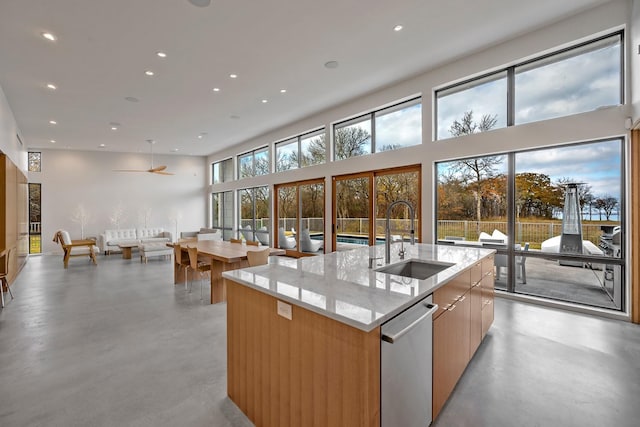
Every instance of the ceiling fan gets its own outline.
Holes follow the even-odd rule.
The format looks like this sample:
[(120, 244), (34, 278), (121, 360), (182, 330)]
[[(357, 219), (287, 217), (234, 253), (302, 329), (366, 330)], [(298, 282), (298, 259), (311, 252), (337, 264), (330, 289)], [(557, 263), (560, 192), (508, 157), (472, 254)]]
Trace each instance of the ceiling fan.
[(155, 144), (155, 140), (146, 140), (150, 144), (151, 150), (151, 168), (144, 170), (113, 170), (119, 172), (145, 172), (158, 174), (163, 175), (174, 175), (174, 173), (167, 172), (164, 170), (168, 167), (165, 165), (161, 165), (154, 167), (153, 162), (153, 144)]

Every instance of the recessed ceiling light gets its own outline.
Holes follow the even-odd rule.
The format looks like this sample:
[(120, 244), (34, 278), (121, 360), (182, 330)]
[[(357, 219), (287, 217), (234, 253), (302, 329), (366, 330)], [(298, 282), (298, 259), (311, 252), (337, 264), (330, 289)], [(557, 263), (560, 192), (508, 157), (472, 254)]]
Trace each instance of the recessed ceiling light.
[(131, 96), (127, 96), (129, 97), (125, 97), (124, 99), (130, 102), (139, 102), (139, 99)]
[(50, 41), (55, 41), (58, 39), (51, 33), (47, 32), (43, 32), (42, 34), (41, 32), (42, 37)]
[(337, 68), (339, 64), (338, 63), (337, 61), (329, 61), (325, 63), (324, 66), (329, 69), (333, 69)]
[(238, 76), (235, 74), (230, 74), (229, 77), (233, 79), (237, 78)]
[(220, 88), (216, 87), (212, 89), (214, 92), (219, 92), (220, 90)]
[(261, 101), (262, 103), (266, 103), (269, 101), (266, 99), (262, 99)]
[(56, 125), (57, 123), (58, 122), (54, 120), (50, 120), (49, 123), (53, 125)]
[(175, 152), (179, 151), (179, 149), (177, 148), (175, 148), (170, 151)]
[(281, 88), (280, 93), (285, 93), (288, 91), (286, 89), (282, 89)]
[(193, 5), (199, 7), (207, 7), (210, 5), (211, 1), (212, 0), (187, 0)]
[(50, 140), (50, 143), (55, 144), (56, 142), (56, 140), (52, 140), (54, 139)]
[(105, 148), (105, 144), (103, 143), (101, 144), (99, 144), (99, 148)]
[(403, 26), (398, 24), (399, 25), (394, 26), (393, 30), (397, 32), (401, 31), (403, 28)]
[(161, 58), (166, 58), (167, 56), (168, 55), (164, 52), (160, 51), (156, 53), (157, 56)]
[(199, 139), (202, 139), (203, 137), (202, 133), (200, 136), (199, 134), (197, 138)]
[(112, 125), (111, 130), (115, 131), (118, 130), (118, 127), (116, 126), (113, 126)]
[(47, 89), (48, 88), (52, 90), (56, 90), (57, 89), (56, 85), (52, 84), (53, 83), (48, 83), (47, 85)]
[(154, 74), (154, 72), (150, 70), (146, 70), (145, 73), (148, 76), (153, 76)]

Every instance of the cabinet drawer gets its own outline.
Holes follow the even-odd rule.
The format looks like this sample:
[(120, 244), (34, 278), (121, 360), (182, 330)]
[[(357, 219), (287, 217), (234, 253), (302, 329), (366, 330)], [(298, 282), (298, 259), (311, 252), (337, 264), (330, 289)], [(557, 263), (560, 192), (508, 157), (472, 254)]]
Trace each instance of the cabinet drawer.
[(434, 299), (434, 303), (438, 305), (439, 307), (438, 311), (434, 314), (434, 320), (438, 317), (450, 307), (453, 305), (470, 290), (470, 271), (466, 270), (442, 287), (435, 291), (433, 295)]

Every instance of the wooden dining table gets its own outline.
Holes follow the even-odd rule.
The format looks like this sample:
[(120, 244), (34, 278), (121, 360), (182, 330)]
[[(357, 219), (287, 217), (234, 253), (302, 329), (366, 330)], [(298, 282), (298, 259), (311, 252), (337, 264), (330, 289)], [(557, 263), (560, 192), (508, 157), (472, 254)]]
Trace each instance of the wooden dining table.
[[(247, 256), (247, 251), (259, 251), (265, 249), (267, 246), (259, 246), (247, 245), (243, 243), (233, 243), (226, 241), (218, 241), (204, 240), (200, 241), (191, 240), (183, 242), (178, 242), (183, 253), (183, 257), (188, 257), (187, 246), (192, 247), (196, 245), (199, 259), (210, 261), (211, 265), (211, 302), (212, 304), (226, 301), (226, 289), (221, 272), (248, 267)], [(185, 279), (183, 265), (177, 263), (174, 257), (174, 284), (183, 284)], [(270, 255), (284, 255), (285, 251), (282, 249), (270, 248)], [(174, 246), (177, 244), (168, 244), (168, 246)]]

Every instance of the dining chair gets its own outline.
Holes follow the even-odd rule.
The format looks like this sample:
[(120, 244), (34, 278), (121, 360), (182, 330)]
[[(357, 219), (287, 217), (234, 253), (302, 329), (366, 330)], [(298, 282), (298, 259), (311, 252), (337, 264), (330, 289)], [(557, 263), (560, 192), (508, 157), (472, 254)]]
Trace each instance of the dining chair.
[(248, 240), (245, 241), (246, 245), (257, 246), (261, 245), (260, 244), (258, 241)]
[(230, 243), (242, 243), (242, 240), (240, 239), (231, 238), (230, 241)]
[[(211, 268), (211, 264), (203, 261), (198, 261), (198, 254), (197, 247), (191, 246), (193, 247), (188, 246), (187, 248), (189, 257), (190, 267), (193, 272), (192, 275), (193, 280), (193, 273), (198, 272), (201, 276), (200, 284), (201, 292), (201, 300), (203, 299), (202, 282), (202, 277), (206, 272), (210, 279)], [(191, 290), (188, 291), (191, 292)]]
[(9, 267), (10, 263), (9, 262), (10, 258), (13, 248), (9, 248), (5, 255), (5, 259), (4, 268), (3, 272), (0, 272), (0, 290), (2, 305), (3, 309), (5, 305), (4, 294), (4, 287), (5, 285), (12, 299), (14, 299), (13, 294), (8, 282), (7, 275), (8, 277)]
[(267, 264), (270, 251), (269, 247), (258, 251), (247, 251), (247, 259), (249, 267)]
[(174, 244), (174, 252), (175, 264), (179, 265), (180, 267), (184, 269), (185, 281), (185, 290), (187, 289), (188, 279), (188, 270), (190, 266), (190, 261), (188, 257), (183, 256), (182, 247), (178, 244)]

